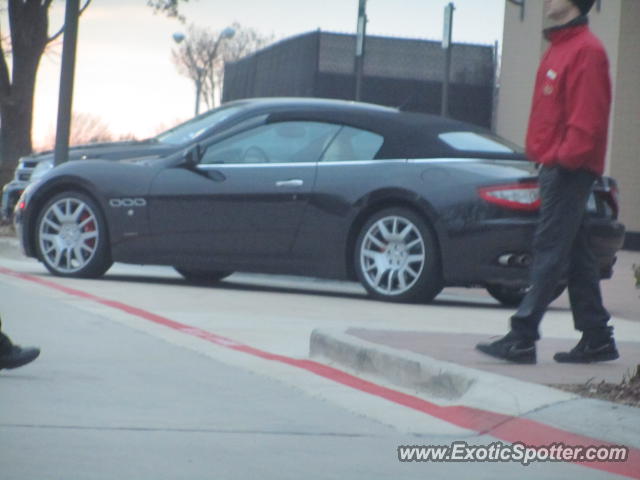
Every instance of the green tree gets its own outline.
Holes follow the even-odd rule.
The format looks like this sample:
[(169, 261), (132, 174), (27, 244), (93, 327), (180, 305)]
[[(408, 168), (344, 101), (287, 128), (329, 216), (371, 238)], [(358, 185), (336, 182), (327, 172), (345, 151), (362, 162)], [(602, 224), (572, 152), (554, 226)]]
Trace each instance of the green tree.
[[(33, 120), (33, 111), (36, 75), (41, 58), (47, 47), (63, 33), (64, 27), (52, 35), (49, 34), (49, 11), (53, 0), (1, 0), (0, 5), (0, 13), (8, 15), (9, 35), (5, 36), (0, 30), (0, 186), (10, 179), (16, 164), (19, 158), (32, 152), (31, 132)], [(85, 0), (81, 12), (88, 7), (92, 0)]]

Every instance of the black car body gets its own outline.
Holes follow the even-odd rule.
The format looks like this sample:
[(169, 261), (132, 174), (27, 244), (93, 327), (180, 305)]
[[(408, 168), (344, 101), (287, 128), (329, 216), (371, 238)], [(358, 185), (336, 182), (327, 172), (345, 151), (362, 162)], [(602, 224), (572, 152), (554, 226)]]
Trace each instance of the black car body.
[[(219, 110), (224, 120), (186, 150), (161, 159), (137, 161), (73, 161), (57, 167), (28, 187), (17, 206), (15, 220), (25, 254), (39, 258), (53, 274), (71, 276), (100, 276), (115, 262), (172, 265), (189, 280), (216, 281), (235, 271), (291, 274), (341, 279), (359, 279), (373, 297), (397, 301), (430, 300), (445, 286), (483, 286), (504, 303), (517, 302), (527, 285), (530, 248), (539, 203), (535, 165), (527, 160), (521, 150), (478, 127), (448, 119), (360, 103), (313, 99), (252, 99), (228, 103)], [(607, 177), (598, 182), (588, 205), (590, 226), (603, 277), (610, 276), (616, 253), (623, 241), (624, 227), (617, 221), (616, 184)]]

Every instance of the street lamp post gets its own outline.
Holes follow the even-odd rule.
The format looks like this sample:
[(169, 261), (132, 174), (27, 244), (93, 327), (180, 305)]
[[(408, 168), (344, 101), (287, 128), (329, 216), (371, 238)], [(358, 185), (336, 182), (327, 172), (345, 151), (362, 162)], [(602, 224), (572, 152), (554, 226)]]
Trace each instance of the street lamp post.
[(441, 116), (449, 116), (449, 91), (450, 81), (452, 37), (453, 19), (453, 13), (455, 8), (453, 3), (449, 3), (445, 8), (443, 38), (442, 45), (445, 55), (445, 62), (444, 67), (442, 89), (441, 112)]
[(366, 0), (359, 0), (358, 15), (356, 38), (355, 70), (355, 100), (357, 101), (361, 100), (362, 81), (364, 73), (364, 51), (366, 36), (366, 26), (367, 22), (366, 7)]
[[(209, 70), (213, 68), (213, 63), (204, 66), (194, 65), (195, 71), (195, 76), (194, 80), (196, 92), (195, 101), (195, 117), (199, 114), (200, 101), (203, 83), (205, 76)], [(221, 45), (222, 40), (232, 38), (236, 33), (235, 29), (231, 27), (228, 27), (221, 31), (216, 40), (210, 57), (212, 63), (216, 56), (220, 43)], [(185, 40), (186, 36), (182, 32), (177, 32), (172, 35), (174, 41), (178, 44)], [(187, 46), (188, 50), (190, 47), (188, 44)]]
[[(222, 40), (231, 38), (235, 35), (236, 31), (234, 28), (230, 27), (226, 27), (219, 35), (217, 39), (214, 47), (214, 51), (212, 57), (214, 60), (216, 57), (218, 48)], [(213, 64), (212, 67), (213, 69)]]
[(196, 67), (196, 75), (195, 84), (196, 88), (195, 109), (195, 116), (199, 115), (200, 97), (201, 97), (203, 78), (205, 73), (205, 69), (201, 67)]

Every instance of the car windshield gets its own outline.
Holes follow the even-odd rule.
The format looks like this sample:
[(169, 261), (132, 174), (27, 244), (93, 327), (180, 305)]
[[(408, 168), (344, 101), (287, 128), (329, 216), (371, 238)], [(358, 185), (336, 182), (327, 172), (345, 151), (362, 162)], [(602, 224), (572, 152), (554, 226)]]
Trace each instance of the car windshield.
[(225, 106), (209, 111), (156, 136), (155, 141), (166, 144), (175, 145), (180, 145), (188, 142), (197, 137), (205, 131), (222, 122), (243, 108), (242, 105), (234, 105), (230, 106)]

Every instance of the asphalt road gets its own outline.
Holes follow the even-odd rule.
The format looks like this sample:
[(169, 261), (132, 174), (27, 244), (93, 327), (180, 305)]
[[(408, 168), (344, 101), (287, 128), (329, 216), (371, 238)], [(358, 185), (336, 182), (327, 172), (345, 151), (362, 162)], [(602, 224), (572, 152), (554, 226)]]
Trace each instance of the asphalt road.
[[(540, 463), (525, 467), (517, 463), (399, 463), (397, 449), (401, 445), (445, 445), (462, 440), (478, 445), (489, 445), (496, 439), (468, 431), (340, 382), (337, 373), (317, 374), (322, 365), (308, 362), (309, 334), (314, 328), (387, 327), (391, 321), (397, 328), (416, 329), (428, 322), (433, 330), (457, 329), (492, 334), (504, 329), (505, 311), (491, 305), (484, 297), (449, 297), (431, 306), (387, 304), (366, 300), (360, 287), (353, 284), (250, 275), (235, 275), (218, 288), (187, 286), (170, 268), (115, 266), (103, 280), (73, 280), (50, 277), (38, 263), (8, 256), (0, 257), (0, 307), (5, 329), (18, 343), (40, 345), (43, 354), (35, 363), (18, 370), (0, 372), (0, 480), (65, 479), (264, 479), (513, 478), (616, 478), (605, 473), (570, 464)], [(564, 322), (553, 327), (560, 334), (572, 334)]]

